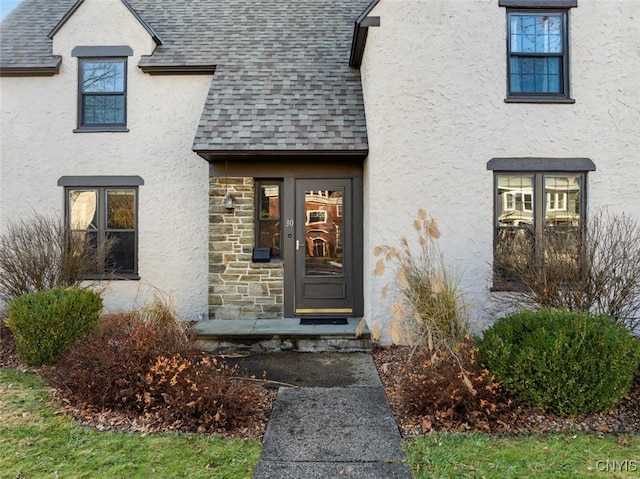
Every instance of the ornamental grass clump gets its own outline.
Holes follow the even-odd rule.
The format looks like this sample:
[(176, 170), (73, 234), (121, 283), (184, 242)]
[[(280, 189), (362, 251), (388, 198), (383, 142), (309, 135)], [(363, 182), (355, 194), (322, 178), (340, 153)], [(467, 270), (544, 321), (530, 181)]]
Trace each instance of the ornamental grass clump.
[(395, 344), (407, 343), (425, 348), (432, 354), (442, 351), (453, 352), (469, 332), (465, 306), (459, 290), (459, 279), (447, 266), (438, 245), (440, 234), (436, 221), (421, 208), (418, 212), (418, 218), (413, 221), (413, 226), (417, 234), (416, 244), (411, 244), (404, 235), (400, 241), (400, 247), (385, 245), (375, 247), (374, 254), (379, 258), (374, 273), (382, 276), (388, 266), (395, 268), (395, 279), (383, 287), (383, 297), (388, 296), (390, 288), (396, 298), (391, 307), (393, 319), (390, 325), (390, 335)]
[(537, 312), (525, 311), (499, 319), (484, 334), (484, 338), (478, 343), (480, 360), (497, 379), (505, 390), (523, 403), (545, 412), (563, 415), (578, 415), (606, 411), (618, 405), (629, 391), (640, 364), (640, 341), (606, 315), (597, 315), (559, 310), (542, 310)]

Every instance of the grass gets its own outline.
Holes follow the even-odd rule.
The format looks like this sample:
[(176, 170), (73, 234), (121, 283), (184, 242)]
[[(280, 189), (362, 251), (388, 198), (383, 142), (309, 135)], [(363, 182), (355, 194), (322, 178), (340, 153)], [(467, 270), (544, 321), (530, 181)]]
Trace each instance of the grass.
[(161, 434), (148, 435), (120, 432), (101, 432), (84, 426), (64, 415), (57, 415), (47, 404), (49, 397), (47, 387), (40, 376), (11, 369), (0, 368), (0, 476), (8, 478), (128, 478), (204, 478), (231, 479), (250, 478), (260, 453), (260, 444), (255, 441), (221, 439), (216, 436)]
[(579, 433), (529, 435), (525, 436), (494, 436), (474, 433), (457, 434), (433, 433), (406, 441), (405, 448), (416, 479), (429, 478), (519, 478), (596, 478), (600, 477), (615, 478), (637, 478), (640, 471), (640, 437), (629, 435), (620, 436)]

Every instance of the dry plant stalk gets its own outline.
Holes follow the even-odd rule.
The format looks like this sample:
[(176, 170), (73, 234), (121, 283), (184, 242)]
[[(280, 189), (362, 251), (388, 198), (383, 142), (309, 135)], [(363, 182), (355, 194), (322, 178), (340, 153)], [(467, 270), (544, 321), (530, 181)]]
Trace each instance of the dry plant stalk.
[(401, 238), (399, 248), (388, 245), (382, 245), (375, 248), (374, 253), (378, 258), (374, 273), (381, 276), (389, 265), (395, 267), (395, 277), (392, 285), (386, 285), (383, 289), (385, 295), (390, 286), (396, 293), (396, 299), (391, 308), (393, 318), (390, 324), (389, 332), (394, 343), (399, 344), (407, 343), (414, 346), (426, 348), (434, 358), (441, 352), (447, 351), (453, 353), (469, 331), (464, 303), (458, 290), (459, 282), (458, 278), (450, 272), (438, 247), (439, 230), (436, 221), (428, 216), (425, 210), (419, 209), (418, 218), (413, 221), (413, 226), (417, 234), (417, 247), (409, 242), (405, 236)]

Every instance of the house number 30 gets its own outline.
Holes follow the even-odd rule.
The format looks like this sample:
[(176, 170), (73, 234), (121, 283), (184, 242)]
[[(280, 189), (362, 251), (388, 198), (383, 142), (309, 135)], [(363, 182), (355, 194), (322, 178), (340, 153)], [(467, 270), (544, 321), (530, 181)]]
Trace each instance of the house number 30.
[(292, 219), (286, 219), (285, 222), (285, 226), (288, 227), (293, 227), (294, 225), (294, 220)]

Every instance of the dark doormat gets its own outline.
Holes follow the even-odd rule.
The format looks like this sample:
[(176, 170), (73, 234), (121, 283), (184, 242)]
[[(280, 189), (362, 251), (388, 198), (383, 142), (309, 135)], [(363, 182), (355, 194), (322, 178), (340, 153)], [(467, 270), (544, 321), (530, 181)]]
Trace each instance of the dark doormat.
[(347, 325), (348, 323), (347, 318), (301, 318), (300, 325)]

